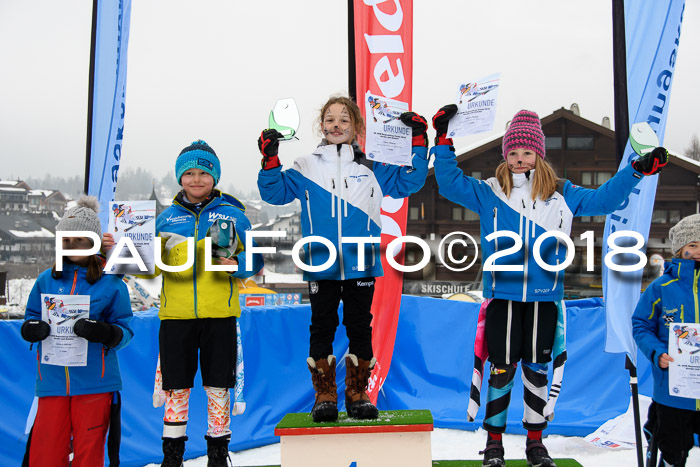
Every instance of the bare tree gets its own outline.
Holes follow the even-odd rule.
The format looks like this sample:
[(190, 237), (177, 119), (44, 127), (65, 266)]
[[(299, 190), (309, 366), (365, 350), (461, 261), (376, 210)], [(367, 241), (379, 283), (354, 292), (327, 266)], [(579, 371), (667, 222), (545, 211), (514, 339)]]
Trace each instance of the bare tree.
[(700, 141), (695, 133), (691, 139), (690, 145), (686, 148), (685, 153), (686, 156), (695, 160), (700, 160)]

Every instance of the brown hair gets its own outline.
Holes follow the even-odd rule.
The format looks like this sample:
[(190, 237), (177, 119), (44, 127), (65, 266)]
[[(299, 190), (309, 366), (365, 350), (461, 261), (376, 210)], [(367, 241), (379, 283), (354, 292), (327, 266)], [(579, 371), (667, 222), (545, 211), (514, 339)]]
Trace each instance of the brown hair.
[[(535, 164), (535, 170), (533, 178), (532, 201), (538, 197), (543, 200), (549, 198), (556, 190), (558, 178), (554, 170), (547, 161), (537, 156)], [(495, 175), (505, 195), (509, 198), (513, 187), (512, 174), (505, 160), (497, 167)]]
[[(103, 267), (104, 265), (102, 259), (96, 255), (92, 255), (87, 258), (87, 273), (86, 278), (89, 284), (94, 284), (101, 278), (103, 274)], [(51, 274), (54, 279), (58, 279), (62, 277), (63, 272), (56, 269), (56, 264), (54, 264), (52, 268)], [(64, 263), (72, 263), (68, 258), (64, 258)]]
[(359, 107), (354, 101), (347, 97), (339, 95), (335, 96), (331, 96), (321, 109), (317, 122), (316, 131), (318, 132), (322, 129), (324, 116), (329, 107), (334, 104), (339, 104), (344, 105), (350, 117), (354, 130), (354, 139), (360, 139), (364, 138), (365, 126), (364, 119), (361, 111)]

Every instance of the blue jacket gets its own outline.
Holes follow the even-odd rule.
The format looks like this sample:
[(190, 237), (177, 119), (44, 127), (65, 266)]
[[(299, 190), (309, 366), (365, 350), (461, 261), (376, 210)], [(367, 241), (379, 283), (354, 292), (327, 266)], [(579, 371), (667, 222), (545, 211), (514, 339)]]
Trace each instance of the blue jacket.
[(62, 277), (58, 279), (53, 279), (50, 268), (39, 275), (29, 296), (25, 313), (25, 320), (42, 318), (41, 294), (82, 295), (90, 295), (90, 319), (102, 321), (119, 326), (123, 332), (122, 340), (117, 346), (109, 350), (99, 343), (88, 342), (87, 366), (81, 367), (76, 366), (66, 367), (45, 364), (40, 360), (42, 343), (38, 343), (37, 354), (38, 368), (35, 393), (37, 397), (54, 396), (68, 396), (111, 392), (121, 390), (122, 384), (116, 351), (126, 346), (133, 337), (133, 332), (129, 325), (132, 315), (129, 293), (126, 285), (119, 275), (104, 275), (94, 284), (88, 284), (86, 277), (87, 269), (64, 263)]
[[(407, 167), (369, 162), (362, 156), (356, 156), (351, 145), (320, 145), (312, 154), (296, 159), (292, 168), (285, 171), (280, 167), (259, 172), (258, 184), (262, 199), (270, 204), (283, 205), (299, 198), (302, 207), (301, 220), (303, 237), (319, 236), (329, 240), (334, 246), (338, 256), (324, 271), (304, 272), (304, 280), (341, 280), (366, 277), (383, 276), (379, 243), (366, 244), (363, 250), (364, 260), (361, 266), (358, 262), (358, 243), (344, 243), (343, 239), (349, 237), (381, 237), (380, 207), (384, 196), (400, 199), (418, 191), (424, 184), (428, 169), (427, 148), (413, 146), (413, 167)], [(329, 260), (329, 248), (318, 242), (311, 242), (304, 245), (306, 265), (321, 266)]]
[[(163, 211), (156, 220), (156, 233), (161, 239), (161, 257), (165, 264), (174, 266), (186, 264), (188, 258), (187, 245), (187, 238), (193, 237), (196, 241), (196, 260), (191, 267), (181, 272), (172, 272), (156, 270), (156, 274), (162, 274), (161, 303), (159, 319), (225, 318), (233, 316), (240, 316), (239, 292), (236, 278), (245, 278), (255, 275), (263, 266), (262, 256), (259, 252), (252, 255), (252, 265), (246, 261), (246, 232), (252, 228), (244, 213), (245, 207), (233, 196), (220, 193), (198, 212), (194, 212), (181, 204), (175, 199), (170, 207)], [(235, 252), (239, 270), (230, 273), (223, 271), (205, 271), (205, 261), (215, 262), (205, 256), (205, 239), (211, 226), (218, 219), (230, 220), (234, 223), (238, 242)]]
[(700, 313), (698, 283), (700, 276), (700, 270), (695, 270), (695, 261), (676, 258), (665, 264), (664, 274), (652, 282), (643, 293), (635, 309), (632, 320), (634, 338), (639, 348), (652, 364), (652, 373), (654, 381), (653, 400), (663, 405), (686, 410), (700, 410), (700, 400), (669, 395), (669, 384), (668, 369), (661, 369), (658, 365), (659, 356), (664, 353), (669, 353), (669, 327), (674, 323), (700, 323)]
[[(449, 145), (440, 145), (430, 149), (436, 156), (434, 167), (440, 193), (448, 199), (477, 213), (480, 217), (482, 260), (493, 259), (496, 266), (508, 265), (518, 267), (518, 271), (483, 271), (483, 297), (513, 300), (523, 302), (546, 301), (560, 301), (563, 297), (563, 270), (555, 272), (542, 269), (534, 259), (534, 246), (539, 237), (548, 232), (557, 231), (569, 237), (573, 216), (592, 216), (608, 214), (616, 210), (626, 199), (643, 175), (636, 171), (629, 165), (597, 189), (587, 189), (573, 184), (567, 180), (560, 181), (556, 191), (546, 200), (532, 200), (532, 179), (524, 174), (513, 174), (513, 187), (510, 197), (506, 196), (495, 177), (480, 181), (464, 174), (457, 164), (454, 152)], [(565, 261), (567, 248), (553, 236), (542, 241), (539, 250), (543, 263), (555, 266)], [(513, 238), (502, 236), (486, 241), (487, 236), (498, 231), (509, 231), (520, 237), (522, 244), (519, 248)], [(515, 246), (514, 252), (507, 250)]]

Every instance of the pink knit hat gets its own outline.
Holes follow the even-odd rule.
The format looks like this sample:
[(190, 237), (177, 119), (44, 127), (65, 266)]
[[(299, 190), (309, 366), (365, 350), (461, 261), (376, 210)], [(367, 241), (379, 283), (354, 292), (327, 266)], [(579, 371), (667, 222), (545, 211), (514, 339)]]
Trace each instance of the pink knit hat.
[(504, 159), (511, 150), (519, 148), (524, 148), (532, 150), (542, 158), (544, 159), (545, 155), (545, 137), (541, 127), (541, 122), (536, 112), (525, 110), (520, 110), (513, 118), (503, 138), (502, 146)]

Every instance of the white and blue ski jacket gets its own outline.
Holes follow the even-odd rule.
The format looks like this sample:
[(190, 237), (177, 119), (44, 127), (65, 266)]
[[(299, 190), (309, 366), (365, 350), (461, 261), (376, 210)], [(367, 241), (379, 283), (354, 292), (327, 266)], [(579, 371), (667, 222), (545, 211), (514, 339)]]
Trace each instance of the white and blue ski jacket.
[(668, 369), (663, 369), (658, 366), (659, 356), (663, 353), (669, 353), (669, 328), (675, 323), (700, 323), (700, 312), (698, 284), (700, 276), (700, 269), (695, 269), (695, 261), (676, 258), (665, 264), (664, 274), (652, 282), (643, 293), (632, 316), (633, 336), (639, 348), (652, 364), (652, 373), (654, 382), (653, 400), (663, 405), (680, 409), (696, 411), (700, 409), (700, 400), (670, 395)]
[[(351, 145), (320, 145), (312, 154), (297, 158), (292, 168), (282, 171), (281, 167), (260, 171), (258, 175), (258, 185), (262, 199), (270, 204), (281, 205), (292, 202), (295, 198), (300, 200), (302, 209), (301, 217), (302, 233), (304, 237), (319, 236), (329, 240), (335, 247), (337, 254), (336, 260), (321, 272), (304, 272), (304, 280), (341, 280), (383, 276), (379, 243), (364, 244), (362, 265), (358, 264), (358, 243), (343, 243), (342, 239), (350, 237), (380, 237), (381, 231), (380, 209), (383, 197), (387, 195), (397, 199), (406, 197), (418, 191), (424, 184), (428, 169), (427, 148), (413, 146), (413, 167), (406, 167), (368, 162), (362, 153), (355, 153)], [(329, 248), (318, 242), (311, 242), (304, 245), (306, 265), (319, 266), (325, 264), (329, 258)]]
[[(513, 187), (510, 197), (506, 197), (495, 176), (484, 181), (465, 176), (458, 166), (453, 149), (447, 145), (438, 145), (430, 150), (436, 157), (434, 164), (440, 195), (477, 213), (480, 218), (482, 261), (493, 260), (496, 267), (506, 265), (520, 267), (519, 271), (483, 271), (483, 293), (485, 298), (496, 298), (523, 302), (546, 301), (560, 301), (563, 297), (563, 270), (554, 272), (541, 268), (535, 260), (534, 246), (539, 237), (550, 231), (559, 231), (569, 237), (573, 216), (592, 216), (609, 214), (617, 209), (626, 199), (643, 175), (629, 165), (597, 189), (587, 189), (573, 184), (567, 180), (562, 180), (553, 194), (547, 200), (537, 199), (533, 201), (531, 196), (532, 182), (531, 174), (513, 174)], [(553, 236), (542, 241), (539, 250), (542, 262), (555, 267), (566, 259), (566, 247)], [(502, 235), (488, 242), (486, 238), (490, 233), (508, 231), (521, 238), (523, 244), (518, 248), (514, 239)]]

